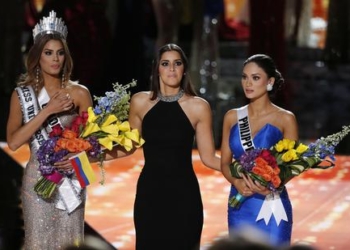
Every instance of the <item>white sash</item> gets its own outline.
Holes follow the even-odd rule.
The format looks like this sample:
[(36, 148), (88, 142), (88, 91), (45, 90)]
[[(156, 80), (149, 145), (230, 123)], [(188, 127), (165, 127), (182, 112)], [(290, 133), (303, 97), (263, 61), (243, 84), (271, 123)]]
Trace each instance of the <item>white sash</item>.
[[(266, 196), (258, 214), (256, 221), (264, 219), (266, 225), (268, 225), (270, 218), (274, 215), (277, 225), (280, 225), (281, 220), (288, 221), (285, 209), (282, 202), (278, 190)], [(237, 109), (237, 114), (239, 129), (240, 138), (241, 144), (245, 152), (256, 147), (255, 146), (252, 139), (248, 116), (248, 105), (244, 106), (244, 107)]]
[(247, 105), (238, 109), (237, 110), (237, 114), (239, 129), (240, 138), (241, 144), (245, 152), (246, 151), (255, 148), (251, 135), (251, 131), (249, 123), (248, 114), (248, 107)]
[[(42, 88), (37, 99), (34, 91), (31, 86), (22, 86), (15, 88), (19, 97), (23, 116), (23, 120), (26, 124), (28, 122), (38, 114), (40, 110), (44, 108), (47, 104), (49, 102), (50, 98), (45, 88)], [(55, 207), (59, 209), (66, 210), (69, 214), (73, 211), (82, 203), (81, 194), (82, 189), (78, 181), (64, 176), (58, 186), (59, 197), (56, 203)], [(43, 142), (49, 138), (48, 133), (50, 133), (55, 125), (59, 124), (63, 128), (60, 120), (57, 115), (51, 115), (47, 121), (46, 130), (44, 127), (40, 127), (34, 134), (31, 138), (31, 146), (37, 150)]]
[[(15, 89), (19, 98), (21, 106), (23, 117), (23, 122), (26, 123), (28, 122), (38, 114), (40, 110), (40, 106), (39, 105), (33, 89), (31, 86), (22, 86), (20, 87), (16, 87)], [(44, 127), (41, 126), (34, 134), (30, 139), (31, 148), (39, 149), (40, 145), (49, 138), (48, 134)]]

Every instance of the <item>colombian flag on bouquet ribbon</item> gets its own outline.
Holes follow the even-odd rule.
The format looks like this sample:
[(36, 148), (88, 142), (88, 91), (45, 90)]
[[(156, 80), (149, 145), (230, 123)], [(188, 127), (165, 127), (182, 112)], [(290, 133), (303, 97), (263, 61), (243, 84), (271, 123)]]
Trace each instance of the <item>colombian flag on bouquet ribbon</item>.
[(82, 151), (82, 152), (74, 156), (69, 158), (70, 161), (75, 171), (76, 175), (76, 176), (82, 188), (83, 188), (92, 183), (96, 181), (96, 177), (85, 151)]

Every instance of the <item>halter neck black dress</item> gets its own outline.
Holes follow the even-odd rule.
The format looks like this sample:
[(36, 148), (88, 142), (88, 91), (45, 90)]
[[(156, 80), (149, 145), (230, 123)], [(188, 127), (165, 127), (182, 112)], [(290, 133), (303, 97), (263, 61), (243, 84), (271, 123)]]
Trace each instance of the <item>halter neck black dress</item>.
[(195, 131), (186, 115), (177, 101), (173, 102), (159, 101), (144, 117), (142, 125), (142, 135), (146, 142), (143, 147), (145, 162), (137, 184), (136, 198), (134, 206), (134, 220), (136, 232), (136, 250), (160, 249), (189, 250), (199, 249), (200, 240), (203, 223), (203, 208), (199, 186), (192, 164), (192, 149)]

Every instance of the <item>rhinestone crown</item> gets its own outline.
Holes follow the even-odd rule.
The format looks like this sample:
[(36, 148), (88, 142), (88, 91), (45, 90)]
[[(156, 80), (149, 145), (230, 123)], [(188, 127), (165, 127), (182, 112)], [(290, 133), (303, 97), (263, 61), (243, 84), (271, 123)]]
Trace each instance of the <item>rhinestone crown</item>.
[(61, 35), (62, 38), (66, 39), (68, 33), (66, 25), (64, 23), (61, 18), (57, 18), (56, 16), (56, 12), (52, 10), (49, 14), (49, 17), (43, 17), (43, 19), (37, 24), (36, 25), (33, 30), (33, 34), (34, 42), (35, 42), (37, 38), (44, 34), (57, 34)]

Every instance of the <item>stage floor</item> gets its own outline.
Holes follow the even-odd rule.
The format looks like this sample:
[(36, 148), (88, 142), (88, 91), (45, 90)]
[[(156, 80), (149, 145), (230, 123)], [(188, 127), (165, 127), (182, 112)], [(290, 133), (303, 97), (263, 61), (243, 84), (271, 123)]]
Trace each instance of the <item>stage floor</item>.
[[(293, 205), (294, 219), (292, 242), (308, 242), (322, 250), (347, 250), (350, 246), (349, 228), (350, 220), (350, 156), (337, 155), (335, 168), (327, 170), (311, 170), (292, 180), (288, 185), (289, 194)], [(133, 205), (137, 180), (143, 165), (143, 154), (141, 148), (131, 156), (104, 163), (106, 171), (106, 181), (103, 186), (97, 183), (91, 184), (88, 188), (88, 197), (86, 207), (86, 221), (106, 239), (119, 250), (133, 250), (135, 237), (133, 221)], [(201, 189), (204, 208), (204, 225), (201, 245), (204, 249), (216, 238), (227, 235), (226, 207), (229, 190), (229, 185), (219, 172), (213, 171), (203, 166), (199, 158), (198, 152), (194, 149), (193, 154), (194, 166)], [(15, 152), (10, 151), (3, 142), (0, 146), (13, 158), (24, 167), (29, 157), (28, 147), (24, 146)], [(100, 176), (98, 167), (94, 166), (97, 176)], [(171, 197), (163, 197), (166, 199)]]

